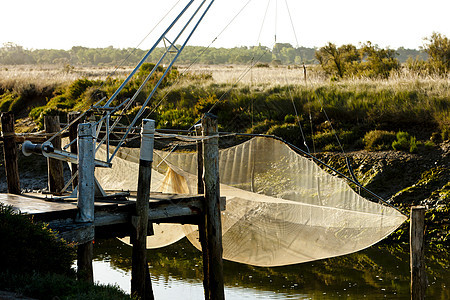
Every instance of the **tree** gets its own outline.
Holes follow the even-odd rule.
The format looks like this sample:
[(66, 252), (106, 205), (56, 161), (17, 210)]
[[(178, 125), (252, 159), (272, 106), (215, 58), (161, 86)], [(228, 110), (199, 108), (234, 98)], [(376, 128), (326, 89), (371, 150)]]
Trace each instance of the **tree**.
[(359, 62), (360, 60), (359, 54), (355, 46), (350, 44), (346, 45), (342, 45), (341, 47), (337, 48), (335, 44), (329, 42), (326, 46), (322, 47), (315, 52), (315, 56), (319, 63), (326, 73), (341, 78), (352, 73), (352, 65)]
[(450, 70), (450, 40), (445, 36), (439, 33), (435, 32), (429, 38), (425, 38), (426, 42), (423, 47), (425, 51), (429, 56), (428, 61), (431, 72), (436, 73), (442, 75), (447, 74)]
[(400, 64), (396, 56), (396, 51), (391, 49), (382, 49), (368, 41), (368, 42), (362, 45), (360, 49), (360, 53), (362, 61), (360, 65), (360, 70), (359, 74), (362, 76), (366, 76), (372, 78), (380, 77), (385, 79), (389, 77), (391, 71), (400, 69)]

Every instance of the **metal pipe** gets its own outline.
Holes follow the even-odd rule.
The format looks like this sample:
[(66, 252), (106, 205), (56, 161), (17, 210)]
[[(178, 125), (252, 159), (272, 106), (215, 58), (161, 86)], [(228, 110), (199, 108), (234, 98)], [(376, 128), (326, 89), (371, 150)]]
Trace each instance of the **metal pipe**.
[(123, 141), (129, 133), (131, 129), (130, 129), (137, 121), (140, 117), (145, 107), (149, 101), (153, 96), (160, 84), (172, 67), (175, 62), (176, 61), (188, 42), (210, 8), (215, 0), (212, 0), (203, 13), (188, 36), (180, 49), (162, 76), (159, 80), (139, 111), (134, 119), (130, 124), (130, 128), (128, 129), (121, 142), (120, 142), (110, 158), (110, 161), (114, 157), (119, 149), (123, 143)]
[(119, 93), (134, 75), (137, 71), (147, 59), (161, 41), (165, 36), (172, 28), (178, 21), (181, 17), (187, 10), (192, 4), (195, 0), (191, 0), (184, 8), (175, 19), (171, 24), (165, 31), (158, 39), (154, 44), (152, 47), (141, 60), (130, 74), (116, 91), (111, 97), (105, 104), (105, 106), (109, 106), (112, 101), (116, 98)]

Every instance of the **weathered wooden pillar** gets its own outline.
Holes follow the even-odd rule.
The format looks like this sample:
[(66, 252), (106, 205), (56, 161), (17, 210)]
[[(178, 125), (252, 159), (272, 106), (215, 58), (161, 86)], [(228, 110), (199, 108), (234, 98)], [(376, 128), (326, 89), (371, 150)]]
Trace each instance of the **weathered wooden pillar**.
[(140, 155), (138, 185), (137, 189), (136, 210), (136, 214), (132, 218), (132, 222), (135, 228), (134, 234), (130, 237), (133, 245), (132, 252), (131, 295), (143, 299), (154, 299), (149, 272), (148, 267), (146, 242), (149, 228), (148, 219), (151, 178), (154, 142), (155, 120), (144, 119), (142, 122)]
[(79, 173), (78, 198), (78, 212), (76, 221), (82, 223), (86, 223), (86, 227), (92, 229), (87, 231), (92, 235), (86, 239), (86, 241), (78, 246), (77, 256), (78, 274), (78, 278), (86, 281), (93, 282), (93, 271), (92, 267), (93, 251), (93, 237), (94, 207), (94, 197), (95, 193), (94, 180), (94, 172), (95, 168), (94, 161), (94, 140), (95, 126), (91, 123), (84, 123), (78, 125), (78, 149), (79, 153), (78, 157)]
[(425, 268), (424, 251), (424, 243), (425, 211), (425, 207), (421, 206), (411, 207), (410, 226), (410, 256), (411, 278), (411, 300), (421, 300), (425, 298), (427, 283)]
[(6, 171), (7, 187), (8, 193), (15, 194), (21, 194), (18, 166), (18, 153), (17, 146), (15, 140), (14, 119), (14, 115), (11, 113), (5, 112), (1, 114), (1, 120), (3, 141), (5, 169)]
[[(69, 142), (70, 142), (74, 141), (77, 137), (77, 133), (78, 125), (81, 123), (79, 119), (73, 123), (73, 124), (69, 126)], [(80, 112), (73, 111), (68, 113), (68, 121), (69, 125), (71, 123), (78, 118), (81, 114)], [(75, 142), (70, 145), (70, 152), (75, 154), (79, 153), (78, 152), (77, 142)], [(78, 165), (76, 163), (72, 163), (71, 166), (71, 172), (72, 176), (76, 173), (78, 169)], [(78, 179), (76, 176), (72, 182), (72, 188), (75, 189), (78, 184)]]
[(218, 126), (217, 117), (211, 114), (204, 114), (202, 121), (203, 134), (206, 138), (203, 142), (203, 156), (204, 172), (203, 176), (204, 180), (205, 196), (206, 199), (205, 208), (206, 219), (205, 217), (206, 242), (208, 251), (208, 261), (203, 263), (208, 264), (208, 280), (209, 288), (205, 297), (207, 299), (219, 300), (224, 299), (223, 265), (222, 256), (223, 252), (222, 243), (221, 212), (220, 207), (220, 193), (219, 170)]
[[(50, 193), (60, 193), (64, 187), (63, 165), (62, 161), (52, 158), (48, 158), (48, 187)], [(44, 116), (44, 124), (45, 132), (49, 134), (53, 134), (60, 131), (60, 125), (59, 116)], [(57, 136), (51, 141), (54, 149), (61, 149), (61, 137)]]
[[(203, 284), (204, 288), (205, 300), (210, 300), (209, 281), (209, 262), (208, 247), (206, 235), (206, 215), (202, 215), (202, 218), (198, 225), (199, 231), (199, 238), (201, 245), (202, 249), (203, 267)], [(201, 141), (199, 141), (196, 146), (197, 154), (197, 194), (204, 194), (203, 169), (203, 145)], [(202, 131), (201, 124), (195, 126), (197, 136), (202, 135)]]

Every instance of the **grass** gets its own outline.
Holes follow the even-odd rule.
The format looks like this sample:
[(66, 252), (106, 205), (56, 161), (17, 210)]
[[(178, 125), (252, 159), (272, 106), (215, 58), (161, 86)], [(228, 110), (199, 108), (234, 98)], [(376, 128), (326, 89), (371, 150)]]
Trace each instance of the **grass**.
[[(270, 128), (274, 131), (289, 134), (290, 130), (272, 128), (275, 126), (283, 126), (286, 115), (295, 115), (293, 103), (299, 114), (300, 120), (310, 142), (316, 136), (320, 141), (333, 140), (329, 136), (332, 129), (323, 127), (328, 121), (338, 133), (355, 139), (345, 142), (351, 146), (364, 144), (359, 140), (370, 130), (405, 131), (424, 143), (433, 136), (435, 140), (448, 139), (450, 130), (450, 82), (448, 78), (424, 76), (418, 76), (406, 71), (395, 74), (388, 80), (377, 80), (361, 78), (331, 81), (315, 66), (307, 66), (307, 80), (304, 79), (303, 68), (280, 66), (249, 69), (244, 66), (192, 66), (181, 80), (175, 80), (173, 75), (158, 92), (150, 108), (156, 110), (152, 116), (160, 127), (177, 127), (188, 128), (205, 112), (210, 110), (219, 116), (221, 130), (241, 132), (252, 132), (253, 127), (260, 129), (268, 126), (259, 125), (270, 120), (271, 124), (263, 133), (267, 133)], [(91, 104), (93, 92), (103, 84), (97, 97), (110, 96), (130, 69), (126, 68), (120, 69), (116, 78), (105, 80), (112, 68), (80, 68), (68, 69), (61, 67), (13, 67), (1, 67), (0, 76), (0, 107), (4, 110), (20, 111), (25, 108), (27, 114), (32, 110), (30, 116), (38, 122), (45, 113), (65, 115), (70, 110), (87, 108)], [(131, 82), (119, 96), (122, 100), (132, 95), (137, 88), (136, 82)], [(320, 148), (331, 150), (335, 149), (327, 143)], [(187, 67), (179, 66), (178, 73), (184, 73)], [(161, 99), (162, 104), (156, 108)], [(139, 98), (145, 99), (146, 94)]]
[(35, 222), (25, 215), (15, 212), (10, 206), (6, 206), (0, 202), (0, 290), (12, 292), (39, 299), (130, 299), (127, 295), (116, 287), (96, 285), (76, 280), (75, 273), (71, 267), (75, 256), (75, 246), (57, 238), (55, 233), (44, 224)]

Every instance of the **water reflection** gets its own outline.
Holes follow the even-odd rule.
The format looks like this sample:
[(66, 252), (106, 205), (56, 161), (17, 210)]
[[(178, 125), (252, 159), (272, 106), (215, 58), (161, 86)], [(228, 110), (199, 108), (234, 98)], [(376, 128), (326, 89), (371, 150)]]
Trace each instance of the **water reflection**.
[[(224, 275), (227, 299), (334, 299), (340, 297), (348, 299), (359, 299), (363, 298), (374, 299), (409, 299), (409, 254), (399, 247), (395, 249), (384, 246), (375, 246), (358, 253), (342, 257), (323, 260), (316, 262), (273, 268), (264, 268), (224, 261)], [(175, 244), (160, 249), (148, 250), (148, 255), (151, 266), (152, 283), (156, 299), (203, 299), (201, 254), (185, 238)], [(126, 291), (130, 292), (131, 247), (115, 239), (97, 241), (95, 245), (95, 261), (94, 265), (95, 279), (103, 283), (117, 284)], [(450, 293), (446, 288), (450, 283), (450, 272), (448, 268), (449, 256), (447, 252), (436, 254), (428, 254), (427, 271), (429, 278), (428, 299), (450, 299)]]

